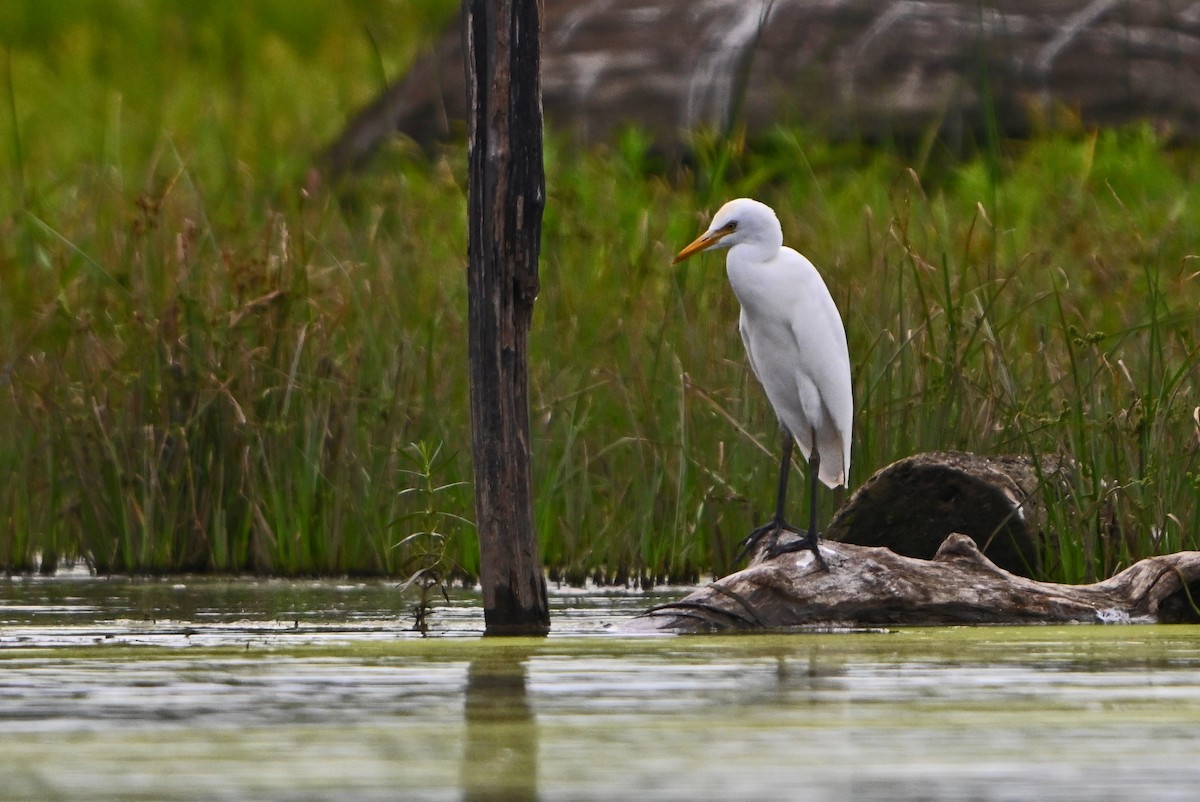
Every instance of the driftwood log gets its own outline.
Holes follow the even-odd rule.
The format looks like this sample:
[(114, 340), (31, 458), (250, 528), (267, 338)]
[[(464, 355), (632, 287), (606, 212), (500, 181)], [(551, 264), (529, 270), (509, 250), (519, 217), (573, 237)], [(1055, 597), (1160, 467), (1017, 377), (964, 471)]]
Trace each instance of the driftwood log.
[(762, 561), (700, 589), (681, 600), (651, 610), (625, 625), (626, 631), (690, 633), (780, 629), (811, 626), (851, 626), (1060, 623), (1069, 622), (1117, 623), (1132, 622), (1175, 623), (1200, 621), (1200, 552), (1184, 552), (1145, 559), (1105, 581), (1087, 585), (1068, 585), (1039, 582), (1009, 573), (988, 560), (969, 537), (957, 533), (947, 538), (931, 561), (900, 556), (886, 548), (824, 542), (821, 551), (831, 570), (821, 571), (810, 553), (788, 554)]
[(901, 555), (931, 560), (948, 535), (955, 533), (971, 536), (987, 558), (1005, 570), (1025, 576), (1036, 576), (1047, 540), (1053, 543), (1046, 516), (1047, 501), (1057, 500), (1064, 478), (1062, 461), (1056, 457), (986, 456), (965, 452), (927, 452), (900, 460), (881, 470), (856, 489), (831, 522), (825, 533), (827, 539), (867, 546), (885, 546)]
[[(1189, 138), (1200, 134), (1200, 10), (1194, 0), (958, 0), (814, 2), (807, 0), (545, 0), (542, 80), (545, 114), (552, 127), (586, 142), (605, 142), (630, 123), (649, 131), (662, 151), (678, 152), (690, 131), (703, 127), (724, 132), (737, 123), (753, 134), (781, 122), (800, 121), (835, 136), (917, 138), (939, 128), (948, 141), (994, 122), (1002, 133), (1021, 135), (1037, 122), (1065, 111), (1088, 125), (1148, 120)], [(336, 175), (366, 160), (379, 144), (399, 132), (425, 145), (462, 129), (466, 116), (461, 35), (456, 24), (406, 74), (355, 116), (319, 159), (326, 174)]]

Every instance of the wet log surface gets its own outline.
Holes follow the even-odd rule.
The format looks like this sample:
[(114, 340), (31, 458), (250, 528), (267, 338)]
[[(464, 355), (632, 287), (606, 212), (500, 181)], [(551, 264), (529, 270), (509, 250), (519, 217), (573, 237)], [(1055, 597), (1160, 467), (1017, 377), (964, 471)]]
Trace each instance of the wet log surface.
[(822, 572), (810, 553), (788, 554), (762, 561), (698, 590), (676, 602), (653, 609), (626, 624), (629, 632), (702, 633), (816, 627), (911, 625), (1089, 623), (1175, 623), (1200, 621), (1193, 599), (1200, 599), (1200, 552), (1184, 552), (1145, 559), (1109, 579), (1089, 585), (1069, 585), (1039, 582), (1004, 571), (986, 558), (970, 538), (956, 533), (947, 538), (931, 561), (901, 556), (886, 548), (823, 542), (821, 551), (831, 570)]
[[(1063, 112), (1090, 125), (1147, 120), (1193, 138), (1200, 132), (1200, 6), (1191, 0), (931, 0), (920, 2), (767, 0), (545, 0), (542, 82), (545, 113), (556, 129), (590, 143), (610, 141), (623, 126), (634, 124), (648, 131), (661, 150), (669, 153), (686, 146), (688, 132), (704, 127), (724, 131), (741, 124), (753, 135), (779, 123), (798, 121), (836, 136), (879, 138), (922, 137), (936, 128), (950, 141), (982, 131), (993, 121), (1002, 133), (1018, 134)], [(379, 144), (398, 131), (425, 145), (461, 129), (466, 116), (461, 35), (455, 25), (409, 71), (352, 119), (320, 159), (327, 174), (337, 174), (366, 159)]]

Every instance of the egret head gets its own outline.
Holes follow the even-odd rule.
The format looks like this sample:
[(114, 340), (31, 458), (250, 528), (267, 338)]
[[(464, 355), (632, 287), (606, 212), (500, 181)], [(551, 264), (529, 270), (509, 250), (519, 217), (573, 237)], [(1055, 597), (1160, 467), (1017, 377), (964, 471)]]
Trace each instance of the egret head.
[(775, 213), (769, 206), (750, 198), (739, 198), (728, 202), (719, 209), (706, 232), (679, 252), (673, 260), (674, 265), (696, 253), (707, 250), (732, 247), (741, 244), (749, 244), (773, 251), (782, 246), (783, 239), (781, 226)]

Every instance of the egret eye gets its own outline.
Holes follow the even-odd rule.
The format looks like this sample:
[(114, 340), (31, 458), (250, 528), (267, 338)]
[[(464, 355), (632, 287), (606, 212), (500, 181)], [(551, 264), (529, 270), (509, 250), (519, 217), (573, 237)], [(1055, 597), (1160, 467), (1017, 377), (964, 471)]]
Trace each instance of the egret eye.
[(734, 220), (725, 225), (722, 230), (727, 232), (732, 233), (737, 230), (738, 224), (736, 220)]

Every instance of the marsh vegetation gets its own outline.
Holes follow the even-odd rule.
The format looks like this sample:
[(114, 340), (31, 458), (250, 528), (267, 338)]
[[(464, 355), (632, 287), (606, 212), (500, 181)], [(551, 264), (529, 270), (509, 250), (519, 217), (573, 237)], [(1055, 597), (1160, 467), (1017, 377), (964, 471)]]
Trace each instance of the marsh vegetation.
[[(371, 3), (199, 4), (161, 13), (122, 3), (63, 6), (5, 3), (0, 172), (0, 566), (18, 572), (82, 560), (101, 572), (243, 571), (289, 575), (356, 574), (408, 577), (428, 568), (468, 577), (477, 569), (471, 515), (465, 319), (465, 167), (461, 142), (426, 154), (399, 140), (364, 173), (339, 187), (320, 187), (307, 175), (311, 156), (445, 18), (444, 3), (413, 3), (403, 24)], [(741, 353), (734, 300), (716, 256), (672, 270), (670, 260), (727, 197), (754, 195), (778, 210), (790, 243), (820, 267), (847, 322), (857, 407), (851, 487), (892, 461), (929, 448), (1063, 455), (1076, 463), (1042, 563), (1047, 578), (1077, 582), (1107, 575), (1145, 555), (1196, 547), (1200, 536), (1200, 354), (1200, 160), (1195, 149), (1147, 128), (1085, 131), (1066, 122), (1019, 143), (992, 135), (957, 153), (938, 143), (832, 143), (802, 129), (781, 129), (756, 140), (701, 138), (687, 166), (662, 165), (646, 137), (631, 129), (609, 147), (584, 152), (550, 136), (540, 295), (530, 342), (537, 526), (546, 565), (561, 581), (666, 582), (725, 572), (741, 538), (772, 506), (775, 423)]]

